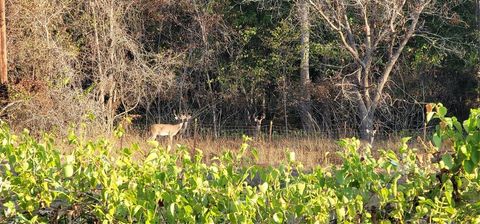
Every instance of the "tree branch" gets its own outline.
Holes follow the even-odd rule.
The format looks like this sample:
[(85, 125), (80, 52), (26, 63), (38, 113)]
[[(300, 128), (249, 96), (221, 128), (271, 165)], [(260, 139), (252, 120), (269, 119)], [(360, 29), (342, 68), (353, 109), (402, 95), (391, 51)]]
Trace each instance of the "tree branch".
[(379, 101), (384, 87), (388, 79), (395, 64), (404, 48), (414, 33), (421, 13), (425, 7), (430, 1), (426, 1), (424, 4), (418, 5), (415, 10), (412, 14), (412, 21), (405, 36), (392, 56), (388, 62), (382, 74), (379, 82), (373, 99), (372, 104), (370, 109), (375, 109)]

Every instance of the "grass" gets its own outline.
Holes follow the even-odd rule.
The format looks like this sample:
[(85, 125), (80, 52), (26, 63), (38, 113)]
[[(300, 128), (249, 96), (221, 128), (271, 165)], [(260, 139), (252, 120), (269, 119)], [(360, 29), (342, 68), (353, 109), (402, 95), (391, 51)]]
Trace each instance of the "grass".
[[(248, 143), (251, 147), (257, 149), (258, 155), (257, 165), (264, 166), (275, 166), (286, 161), (286, 151), (291, 151), (295, 152), (296, 160), (302, 163), (305, 168), (312, 168), (318, 165), (323, 167), (340, 164), (341, 160), (337, 152), (343, 150), (337, 143), (338, 139), (331, 138), (319, 135), (314, 136), (310, 135), (273, 135), (271, 140), (266, 135), (259, 138), (254, 138)], [(203, 159), (206, 164), (210, 164), (214, 158), (219, 156), (224, 152), (228, 150), (235, 152), (238, 151), (242, 143), (241, 133), (237, 133), (236, 136), (224, 136), (216, 138), (211, 135), (204, 135), (195, 137), (174, 137), (173, 148), (174, 150), (178, 144), (185, 146), (190, 150), (191, 154), (195, 154), (195, 149), (201, 150), (204, 154)], [(112, 135), (106, 136), (103, 134), (94, 134), (90, 131), (81, 131), (79, 128), (79, 133), (89, 133), (85, 135), (79, 135), (89, 139), (99, 139), (99, 137), (103, 137), (113, 144), (115, 149), (120, 149), (123, 147), (129, 147), (133, 144), (137, 144), (139, 149), (134, 158), (142, 159), (146, 155), (151, 147), (148, 143), (147, 138), (142, 132), (137, 129), (129, 129), (120, 140)], [(379, 158), (379, 150), (384, 149), (390, 149), (397, 151), (401, 144), (401, 138), (407, 136), (392, 135), (391, 136), (377, 137), (374, 143), (372, 153), (374, 157)], [(413, 138), (409, 142), (410, 147), (415, 147), (419, 149), (417, 157), (424, 162), (428, 162), (428, 159), (423, 159), (425, 152), (423, 145), (417, 139)], [(73, 148), (67, 144), (58, 144), (62, 151), (68, 154)], [(169, 142), (167, 137), (159, 137), (157, 139), (161, 146), (167, 147)]]
[[(261, 166), (275, 166), (286, 160), (285, 154), (286, 150), (295, 152), (296, 160), (300, 162), (306, 167), (337, 165), (341, 163), (341, 160), (337, 153), (341, 148), (337, 143), (337, 139), (322, 137), (314, 137), (310, 136), (294, 137), (276, 136), (270, 140), (266, 138), (253, 139), (248, 145), (258, 150), (258, 159), (257, 164)], [(208, 164), (211, 163), (213, 158), (219, 156), (227, 150), (237, 151), (242, 143), (242, 137), (223, 137), (215, 138), (212, 136), (204, 136), (195, 138), (175, 138), (173, 148), (175, 149), (175, 145), (180, 144), (186, 146), (192, 154), (196, 149), (200, 149), (204, 155), (204, 162)], [(145, 138), (135, 133), (131, 133), (126, 135), (122, 140), (115, 139), (115, 145), (117, 148), (130, 146), (131, 144), (138, 143), (140, 148), (146, 152), (149, 148), (148, 144)], [(400, 137), (389, 137), (389, 138), (377, 140), (374, 144), (374, 149), (389, 149), (396, 150), (401, 145)], [(164, 147), (168, 147), (168, 138), (157, 137), (157, 141)], [(419, 144), (414, 139), (410, 143), (415, 146)], [(373, 150), (374, 156), (378, 156), (378, 150)]]

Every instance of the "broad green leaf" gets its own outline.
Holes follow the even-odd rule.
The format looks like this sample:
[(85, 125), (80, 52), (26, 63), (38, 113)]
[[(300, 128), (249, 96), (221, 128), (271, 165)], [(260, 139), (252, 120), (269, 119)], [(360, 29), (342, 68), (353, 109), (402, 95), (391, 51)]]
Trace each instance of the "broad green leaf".
[(37, 222), (38, 219), (38, 215), (36, 215), (28, 221), (30, 222), (28, 223), (37, 223), (38, 221)]
[(115, 207), (111, 207), (108, 211), (108, 216), (109, 214), (111, 218), (112, 216), (112, 219), (114, 214), (116, 210), (116, 208)]
[(480, 152), (478, 148), (474, 147), (473, 149), (472, 147), (471, 154), (471, 159), (474, 164), (478, 164), (480, 159)]
[(470, 174), (473, 173), (474, 169), (474, 163), (470, 160), (464, 160), (463, 163), (464, 168), (466, 172)]
[(277, 213), (274, 213), (273, 218), (274, 222), (277, 223), (283, 223), (283, 214), (279, 212), (275, 212)]
[(336, 181), (337, 184), (342, 185), (345, 181), (345, 171), (337, 171), (335, 175)]
[(288, 161), (291, 162), (295, 161), (295, 152), (291, 151), (289, 152), (288, 153)]
[(457, 118), (453, 117), (452, 120), (453, 120), (453, 124), (457, 130), (457, 131), (461, 132), (463, 131), (462, 126), (460, 122), (458, 122)]
[(460, 152), (462, 152), (465, 156), (469, 156), (470, 154), (467, 149), (467, 146), (466, 145), (462, 145), (460, 148)]
[(171, 216), (174, 217), (175, 217), (175, 203), (172, 203), (169, 207), (169, 211)]
[(158, 158), (158, 157), (157, 153), (153, 152), (151, 153), (147, 156), (147, 157), (144, 162), (147, 163)]
[(338, 208), (336, 209), (336, 213), (338, 218), (338, 221), (343, 221), (345, 217), (346, 213), (345, 208), (343, 207)]
[(301, 195), (303, 195), (305, 188), (305, 183), (301, 182), (302, 183), (298, 183), (297, 188), (298, 186), (298, 190)]
[(231, 213), (227, 215), (230, 222), (231, 223), (237, 223), (237, 219), (234, 213)]
[(139, 205), (138, 205), (136, 206), (135, 207), (133, 213), (134, 215), (138, 213), (138, 211), (143, 207)]
[(435, 133), (433, 136), (433, 141), (435, 146), (440, 149), (441, 147), (442, 142), (442, 138), (437, 134), (439, 133)]
[(452, 118), (446, 117), (448, 118), (444, 118), (444, 121), (445, 123), (450, 129), (454, 127), (453, 126)]
[(401, 176), (399, 173), (393, 180), (391, 187), (391, 191), (394, 197), (397, 197), (398, 193), (398, 181), (401, 177)]
[(298, 215), (302, 215), (304, 212), (304, 205), (302, 204), (298, 204), (300, 205), (296, 205), (295, 208), (295, 213)]
[(450, 214), (453, 215), (455, 215), (457, 212), (455, 208), (451, 207), (446, 207), (445, 210), (446, 211)]
[(407, 144), (408, 142), (412, 137), (403, 137), (401, 140), (402, 144)]
[(184, 211), (185, 211), (186, 215), (191, 215), (193, 213), (193, 209), (192, 208), (190, 205), (187, 205), (183, 207)]
[(453, 168), (454, 162), (452, 156), (449, 154), (445, 154), (442, 156), (442, 160), (446, 168), (449, 169), (449, 170)]
[(268, 184), (269, 183), (265, 182), (264, 183), (258, 186), (260, 191), (260, 192), (265, 193), (267, 192), (268, 188)]
[(444, 185), (445, 195), (446, 198), (448, 203), (451, 205), (452, 203), (453, 188), (453, 184), (449, 178), (445, 183)]
[(471, 133), (471, 132), (475, 131), (476, 121), (475, 119), (470, 118), (466, 120), (463, 123), (464, 128), (467, 133)]
[(344, 194), (342, 197), (342, 201), (344, 204), (348, 204), (350, 201)]
[(438, 111), (439, 118), (440, 117), (444, 117), (447, 113), (447, 108), (442, 106), (440, 106), (437, 111)]
[(382, 201), (386, 202), (388, 200), (389, 196), (389, 192), (387, 188), (383, 188), (380, 190), (380, 194)]
[(66, 178), (73, 176), (74, 171), (73, 170), (73, 165), (71, 164), (66, 164), (64, 167), (64, 173), (65, 177), (68, 177)]
[(436, 207), (436, 205), (431, 199), (423, 197), (419, 197), (420, 203), (421, 204), (425, 204), (430, 206), (431, 207)]

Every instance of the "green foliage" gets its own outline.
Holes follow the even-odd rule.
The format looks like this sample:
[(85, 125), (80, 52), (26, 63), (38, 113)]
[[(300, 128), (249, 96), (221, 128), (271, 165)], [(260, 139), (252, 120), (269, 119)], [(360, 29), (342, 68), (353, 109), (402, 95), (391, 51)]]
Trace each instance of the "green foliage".
[(455, 117), (446, 117), (447, 111), (440, 103), (428, 115), (433, 119), (439, 119), (440, 123), (434, 135), (435, 149), (439, 151), (449, 143), (454, 151), (443, 152), (438, 162), (421, 167), (417, 159), (417, 149), (408, 147), (408, 138), (403, 139), (399, 150), (380, 150), (380, 156), (374, 158), (369, 147), (362, 148), (358, 139), (344, 139), (338, 142), (345, 150), (339, 153), (344, 163), (338, 167), (306, 169), (295, 159), (295, 153), (286, 151), (286, 161), (277, 167), (258, 167), (249, 155), (256, 157), (257, 152), (248, 145), (249, 138), (245, 137), (240, 149), (235, 152), (228, 151), (213, 159), (211, 164), (203, 163), (203, 153), (199, 149), (192, 156), (186, 147), (179, 147), (174, 153), (159, 147), (154, 141), (150, 150), (139, 158), (133, 153), (141, 151), (137, 145), (117, 151), (106, 140), (84, 141), (72, 134), (68, 138), (68, 150), (59, 150), (52, 136), (44, 135), (41, 141), (36, 141), (26, 130), (19, 136), (13, 135), (6, 124), (2, 123), (0, 129), (0, 222), (78, 222), (133, 223), (282, 223), (286, 222), (303, 223), (327, 223), (333, 221), (346, 223), (463, 222), (473, 223), (480, 221), (479, 178), (480, 109), (473, 109), (469, 118), (461, 124)]
[(435, 110), (428, 113), (427, 117), (437, 118), (440, 122), (436, 129), (436, 131), (433, 136), (433, 140), (438, 150), (440, 150), (444, 141), (448, 141), (453, 146), (446, 150), (450, 150), (452, 154), (444, 154), (442, 160), (449, 170), (451, 175), (457, 175), (462, 173), (462, 170), (468, 174), (472, 174), (477, 171), (479, 165), (480, 155), (478, 144), (480, 143), (480, 109), (471, 109), (469, 118), (462, 123), (459, 122), (456, 117), (446, 117), (447, 109), (441, 104), (437, 104), (433, 106)]

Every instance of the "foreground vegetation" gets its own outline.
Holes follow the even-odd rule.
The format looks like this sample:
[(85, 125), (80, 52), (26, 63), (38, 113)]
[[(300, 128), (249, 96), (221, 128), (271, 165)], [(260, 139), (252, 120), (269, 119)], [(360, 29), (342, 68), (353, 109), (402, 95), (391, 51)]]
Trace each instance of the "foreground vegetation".
[(67, 141), (75, 149), (70, 153), (62, 153), (51, 136), (45, 134), (42, 141), (37, 141), (26, 132), (19, 136), (14, 136), (6, 125), (2, 124), (0, 130), (1, 145), (0, 150), (0, 222), (62, 222), (89, 223), (94, 222), (137, 223), (158, 223), (169, 222), (192, 223), (255, 223), (317, 223), (340, 222), (348, 223), (431, 222), (448, 222), (454, 220), (471, 223), (480, 222), (480, 181), (478, 171), (480, 136), (480, 109), (472, 110), (469, 119), (461, 123), (454, 117), (445, 117), (446, 109), (440, 105), (435, 105), (428, 118), (437, 118), (440, 122), (428, 149), (436, 152), (433, 160), (425, 165), (420, 165), (417, 155), (417, 149), (409, 148), (406, 137), (398, 151), (382, 150), (379, 159), (372, 157), (369, 146), (362, 148), (357, 139), (344, 139), (339, 142), (345, 151), (339, 153), (344, 163), (337, 167), (317, 167), (308, 171), (295, 161), (295, 154), (287, 151), (287, 159), (281, 166), (268, 168), (255, 166), (256, 150), (249, 147), (247, 136), (238, 153), (226, 152), (209, 164), (202, 163), (202, 151), (198, 150), (192, 155), (186, 147), (180, 147), (173, 152), (159, 147), (153, 141), (151, 150), (139, 159), (133, 159), (133, 155), (140, 150), (134, 145), (116, 152), (106, 140), (84, 141), (72, 134)]

